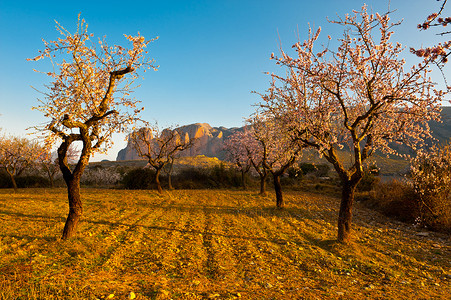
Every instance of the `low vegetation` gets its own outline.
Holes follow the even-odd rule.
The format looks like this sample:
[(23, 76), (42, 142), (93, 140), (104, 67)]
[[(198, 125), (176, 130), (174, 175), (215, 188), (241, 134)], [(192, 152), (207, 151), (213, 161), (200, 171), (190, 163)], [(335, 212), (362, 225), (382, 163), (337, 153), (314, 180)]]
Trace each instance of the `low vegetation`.
[(19, 189), (17, 193), (10, 189), (0, 189), (0, 299), (126, 299), (134, 295), (138, 299), (375, 299), (447, 299), (451, 293), (451, 243), (448, 235), (430, 232), (392, 220), (356, 202), (352, 243), (348, 245), (336, 243), (336, 219), (340, 201), (337, 197), (298, 191), (285, 191), (285, 210), (275, 209), (273, 192), (266, 197), (258, 196), (257, 191), (207, 190), (186, 190), (166, 191), (160, 196), (156, 191), (128, 190), (82, 189), (84, 212), (77, 235), (69, 241), (60, 240), (60, 233), (67, 213), (66, 190), (61, 189)]
[(373, 174), (368, 173), (365, 180), (361, 180), (369, 193), (369, 199), (368, 203), (375, 208), (390, 216), (393, 216), (403, 221), (413, 223), (424, 228), (451, 233), (451, 144), (449, 141), (447, 144), (440, 146), (435, 145), (427, 150), (421, 149), (414, 158), (410, 161), (410, 170), (406, 177), (401, 180), (395, 180), (380, 183)]
[(403, 180), (392, 180), (387, 182), (377, 183), (369, 193), (363, 193), (359, 195), (367, 206), (383, 213), (388, 216), (407, 223), (431, 230), (445, 232), (451, 235), (451, 199), (450, 195), (437, 195), (427, 198), (428, 202), (428, 208), (432, 206), (433, 210), (424, 210), (425, 205), (420, 193), (416, 191), (412, 185)]

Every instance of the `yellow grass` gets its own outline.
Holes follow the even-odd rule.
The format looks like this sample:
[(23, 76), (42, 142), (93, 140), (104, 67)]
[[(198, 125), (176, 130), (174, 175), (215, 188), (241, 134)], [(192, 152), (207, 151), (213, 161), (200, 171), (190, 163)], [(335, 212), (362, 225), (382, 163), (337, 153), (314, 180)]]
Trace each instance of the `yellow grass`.
[(287, 209), (277, 211), (273, 194), (262, 198), (254, 191), (206, 190), (166, 192), (161, 196), (151, 191), (131, 191), (84, 189), (82, 195), (84, 206), (84, 216), (75, 239), (64, 242), (59, 240), (67, 212), (66, 194), (64, 189), (25, 189), (15, 194), (10, 190), (0, 190), (0, 299), (121, 299), (126, 299), (132, 291), (138, 299), (431, 299), (447, 299), (451, 293), (450, 284), (451, 250), (449, 236), (432, 233), (421, 237), (414, 228), (390, 220), (358, 205), (355, 209), (354, 241), (349, 247), (335, 243), (338, 198), (299, 192), (286, 192)]

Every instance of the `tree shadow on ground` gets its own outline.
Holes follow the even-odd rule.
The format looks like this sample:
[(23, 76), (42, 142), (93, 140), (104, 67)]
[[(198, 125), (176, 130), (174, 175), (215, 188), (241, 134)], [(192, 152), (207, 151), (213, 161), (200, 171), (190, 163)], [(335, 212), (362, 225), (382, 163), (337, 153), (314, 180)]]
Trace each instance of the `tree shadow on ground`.
[(36, 221), (44, 221), (53, 220), (65, 222), (66, 218), (66, 216), (62, 216), (46, 215), (30, 214), (26, 214), (19, 212), (8, 211), (4, 210), (0, 210), (0, 215), (5, 215), (18, 217), (34, 219)]

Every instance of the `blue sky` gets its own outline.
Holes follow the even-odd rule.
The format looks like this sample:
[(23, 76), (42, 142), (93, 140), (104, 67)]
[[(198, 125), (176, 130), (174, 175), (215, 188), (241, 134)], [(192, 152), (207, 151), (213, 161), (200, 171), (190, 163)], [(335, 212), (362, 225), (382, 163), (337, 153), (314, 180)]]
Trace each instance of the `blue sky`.
[[(322, 36), (340, 37), (343, 28), (328, 23), (326, 17), (333, 19), (360, 8), (364, 2), (375, 12), (387, 12), (389, 0), (360, 1), (356, 0), (321, 0), (313, 1), (289, 0), (269, 1), (265, 0), (155, 1), (12, 1), (1, 0), (0, 5), (0, 55), (2, 62), (0, 77), (0, 127), (5, 134), (25, 135), (27, 128), (47, 121), (40, 112), (31, 110), (41, 95), (30, 86), (44, 91), (45, 76), (32, 71), (39, 66), (32, 62), (27, 62), (26, 58), (34, 57), (43, 46), (41, 39), (52, 40), (58, 37), (55, 27), (54, 19), (71, 31), (75, 28), (78, 12), (89, 23), (89, 31), (99, 37), (106, 35), (110, 44), (126, 44), (123, 34), (134, 34), (139, 32), (148, 39), (159, 35), (160, 39), (150, 45), (150, 55), (160, 67), (157, 72), (147, 72), (134, 96), (141, 101), (145, 109), (142, 118), (149, 121), (157, 120), (161, 126), (176, 124), (183, 125), (199, 122), (228, 127), (241, 126), (244, 118), (250, 115), (260, 97), (251, 91), (265, 92), (270, 78), (263, 73), (278, 70), (269, 59), (271, 52), (278, 53), (279, 43), (286, 50), (297, 41), (298, 35), (302, 41), (306, 36), (309, 22), (313, 27), (322, 26)], [(392, 15), (393, 20), (404, 20), (401, 26), (395, 29), (394, 39), (407, 47), (426, 45), (441, 39), (432, 32), (419, 32), (416, 27), (428, 14), (437, 10), (440, 3), (434, 0), (390, 0), (390, 8), (395, 11)], [(125, 146), (124, 136), (116, 135), (114, 148), (110, 150), (107, 156), (97, 156), (93, 159), (116, 159), (117, 151)], [(419, 61), (406, 50), (405, 57), (409, 64)], [(443, 79), (438, 71), (434, 71), (433, 79), (442, 83)], [(451, 15), (449, 5), (445, 15)]]

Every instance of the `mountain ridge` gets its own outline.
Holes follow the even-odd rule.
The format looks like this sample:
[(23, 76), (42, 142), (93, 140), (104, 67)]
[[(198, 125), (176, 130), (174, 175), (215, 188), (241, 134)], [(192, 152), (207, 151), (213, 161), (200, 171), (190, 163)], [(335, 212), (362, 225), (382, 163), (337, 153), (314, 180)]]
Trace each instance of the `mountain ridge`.
[[(183, 135), (187, 135), (191, 139), (197, 138), (197, 142), (195, 146), (179, 154), (183, 157), (202, 155), (209, 157), (217, 157), (218, 159), (225, 160), (226, 154), (223, 148), (223, 143), (229, 136), (238, 131), (242, 131), (244, 127), (235, 127), (227, 128), (223, 126), (213, 127), (207, 123), (196, 123), (178, 127), (181, 131)], [(442, 107), (441, 117), (442, 121), (438, 122), (433, 121), (429, 123), (433, 137), (437, 139), (440, 143), (444, 143), (451, 138), (451, 106)], [(131, 160), (141, 159), (128, 141), (126, 148), (119, 151), (117, 156), (116, 161)]]

